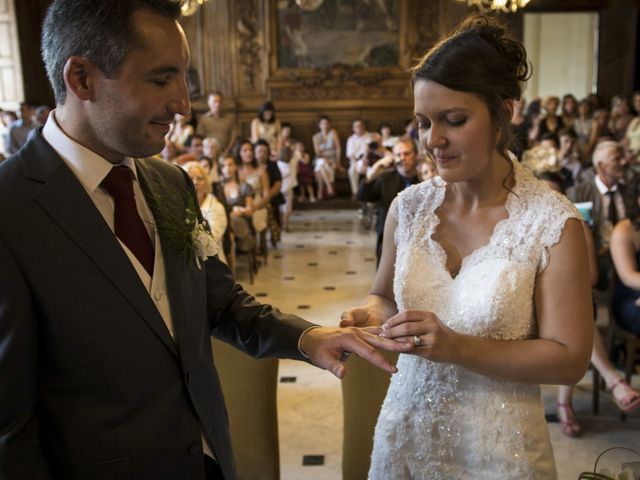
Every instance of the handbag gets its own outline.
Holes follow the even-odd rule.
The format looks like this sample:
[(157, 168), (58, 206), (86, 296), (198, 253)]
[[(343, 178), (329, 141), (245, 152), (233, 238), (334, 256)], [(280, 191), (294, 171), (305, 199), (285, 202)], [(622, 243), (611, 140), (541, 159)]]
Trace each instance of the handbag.
[(268, 210), (265, 208), (261, 208), (253, 212), (252, 217), (252, 223), (253, 227), (256, 232), (260, 232), (266, 229), (268, 224)]

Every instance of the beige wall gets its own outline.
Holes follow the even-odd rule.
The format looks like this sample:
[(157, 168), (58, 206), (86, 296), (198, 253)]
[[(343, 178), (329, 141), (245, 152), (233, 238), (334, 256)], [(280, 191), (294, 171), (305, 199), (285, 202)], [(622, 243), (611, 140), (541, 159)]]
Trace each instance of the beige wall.
[(596, 62), (598, 38), (598, 13), (579, 12), (575, 13), (524, 13), (524, 43), (533, 66), (533, 74), (527, 85), (526, 98), (551, 95), (561, 96), (567, 93), (572, 93), (579, 99), (596, 91), (595, 77), (597, 70)]

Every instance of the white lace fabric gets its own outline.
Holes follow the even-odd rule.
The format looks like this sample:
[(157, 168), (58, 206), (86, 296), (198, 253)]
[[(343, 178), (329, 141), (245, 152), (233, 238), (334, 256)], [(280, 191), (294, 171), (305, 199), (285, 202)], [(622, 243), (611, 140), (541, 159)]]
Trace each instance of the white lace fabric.
[[(424, 479), (556, 479), (555, 467), (538, 386), (489, 378), (451, 364), (435, 363), (413, 355), (401, 355), (398, 364), (399, 372), (393, 377), (377, 423), (369, 478), (373, 480)], [(464, 258), (459, 272), (453, 279), (446, 267), (446, 254), (439, 243), (431, 238), (439, 222), (435, 212), (444, 199), (446, 183), (438, 177), (409, 188), (401, 193), (389, 211), (399, 222), (394, 236), (397, 247), (394, 283), (394, 294), (399, 311), (413, 310), (432, 311), (448, 326), (458, 332), (499, 340), (522, 340), (537, 337), (533, 298), (536, 277), (548, 264), (550, 247), (559, 241), (566, 221), (571, 218), (581, 219), (579, 213), (566, 198), (550, 190), (522, 166), (514, 162), (515, 185), (506, 202), (508, 217), (497, 224), (488, 243)]]

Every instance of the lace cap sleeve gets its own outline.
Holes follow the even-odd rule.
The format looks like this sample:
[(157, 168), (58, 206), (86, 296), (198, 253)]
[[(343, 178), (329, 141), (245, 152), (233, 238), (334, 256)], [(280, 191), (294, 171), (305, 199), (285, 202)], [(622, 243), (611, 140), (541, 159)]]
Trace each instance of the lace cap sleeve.
[(544, 219), (545, 228), (541, 236), (542, 246), (542, 250), (538, 270), (539, 273), (546, 269), (549, 263), (550, 257), (550, 248), (560, 241), (565, 225), (569, 219), (576, 219), (582, 221), (582, 217), (576, 208), (566, 197), (555, 192), (549, 192), (550, 194), (548, 202), (544, 202), (548, 212), (544, 215)]

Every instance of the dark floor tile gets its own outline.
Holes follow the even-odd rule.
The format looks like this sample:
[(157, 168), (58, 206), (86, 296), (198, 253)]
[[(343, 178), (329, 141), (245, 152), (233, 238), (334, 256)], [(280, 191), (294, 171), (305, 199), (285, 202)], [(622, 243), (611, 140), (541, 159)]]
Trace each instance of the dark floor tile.
[(312, 267), (317, 267), (318, 265), (318, 263), (316, 262), (310, 262), (306, 265)]
[(355, 243), (353, 240), (348, 240), (346, 243), (346, 244), (351, 245)]
[(324, 237), (321, 235), (316, 235), (315, 234), (314, 239), (321, 239)]
[(296, 383), (297, 379), (297, 377), (293, 376), (284, 376), (280, 378), (280, 383)]
[(309, 309), (312, 307), (309, 305), (298, 305), (297, 308), (300, 309), (307, 310), (305, 309)]
[(375, 258), (370, 258), (371, 257), (363, 259), (366, 261), (364, 262), (374, 262), (375, 260)]
[(336, 289), (336, 287), (334, 286), (326, 286), (325, 285), (324, 290), (329, 291), (335, 291)]
[(546, 414), (545, 417), (546, 422), (549, 423), (558, 423), (559, 421), (558, 416), (555, 414)]
[(276, 254), (278, 255), (274, 255), (273, 258), (276, 259), (281, 259), (284, 257), (280, 254)]
[(255, 297), (267, 297), (268, 295), (268, 293), (264, 292), (260, 292), (255, 294)]
[(297, 247), (295, 248), (300, 249), (305, 248), (305, 245), (301, 244), (295, 246)]
[(302, 465), (305, 466), (323, 466), (325, 461), (325, 456), (323, 455), (304, 455)]
[(346, 274), (349, 275), (354, 275), (358, 273), (355, 271), (347, 271)]
[(337, 255), (338, 253), (338, 251), (329, 251), (329, 254), (332, 255)]
[(291, 281), (295, 280), (295, 277), (293, 276), (287, 276), (283, 278), (286, 281)]

